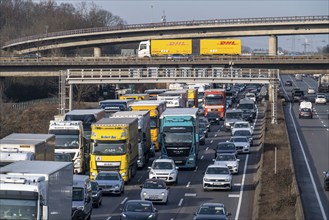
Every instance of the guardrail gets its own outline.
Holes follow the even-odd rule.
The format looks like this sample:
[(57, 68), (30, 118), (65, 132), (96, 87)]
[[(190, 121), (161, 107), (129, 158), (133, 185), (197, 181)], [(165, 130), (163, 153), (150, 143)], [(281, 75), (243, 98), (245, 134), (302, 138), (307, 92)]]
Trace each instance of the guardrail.
[(137, 29), (146, 28), (164, 27), (183, 26), (196, 26), (205, 25), (228, 24), (246, 24), (269, 23), (284, 23), (288, 22), (325, 21), (329, 21), (329, 16), (325, 15), (325, 16), (319, 15), (321, 16), (301, 16), (279, 17), (274, 17), (252, 18), (246, 18), (224, 19), (198, 20), (186, 21), (167, 22), (151, 23), (142, 24), (122, 25), (106, 27), (102, 27), (83, 29), (72, 30), (56, 32), (44, 34), (29, 36), (20, 38), (5, 42), (3, 48), (7, 46), (21, 42), (33, 40), (37, 40), (43, 38), (49, 38), (62, 36), (93, 33), (121, 30)]

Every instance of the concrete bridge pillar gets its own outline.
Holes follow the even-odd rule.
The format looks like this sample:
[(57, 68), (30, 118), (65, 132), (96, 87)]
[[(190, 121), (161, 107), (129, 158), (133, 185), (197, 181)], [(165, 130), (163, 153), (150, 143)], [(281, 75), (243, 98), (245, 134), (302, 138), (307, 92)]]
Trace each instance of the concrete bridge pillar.
[(275, 35), (271, 35), (269, 38), (269, 55), (273, 55), (273, 56), (277, 55), (277, 49), (278, 45), (277, 40), (277, 36)]
[(99, 47), (94, 47), (94, 57), (101, 57), (101, 48)]

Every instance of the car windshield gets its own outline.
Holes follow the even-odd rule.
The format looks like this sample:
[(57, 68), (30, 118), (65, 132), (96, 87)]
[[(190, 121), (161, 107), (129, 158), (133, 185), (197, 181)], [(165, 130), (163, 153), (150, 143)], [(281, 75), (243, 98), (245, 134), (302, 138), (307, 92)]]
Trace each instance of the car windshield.
[(220, 143), (219, 145), (218, 143), (217, 150), (227, 150), (234, 149), (235, 151), (235, 145), (231, 143)]
[(236, 160), (234, 155), (218, 155), (216, 159), (216, 161), (235, 161)]
[(234, 136), (249, 136), (247, 137), (251, 136), (251, 133), (249, 131), (245, 130), (239, 130), (235, 132), (234, 131)]
[(152, 212), (152, 207), (150, 203), (134, 202), (135, 203), (131, 202), (126, 204), (125, 211), (130, 212)]
[(119, 180), (119, 175), (115, 173), (99, 173), (96, 178), (96, 180)]
[(247, 138), (243, 137), (239, 137), (237, 138), (231, 138), (231, 141), (234, 142), (248, 142)]
[(206, 170), (206, 174), (229, 174), (229, 171), (227, 167), (208, 167), (207, 172)]
[(91, 182), (91, 185), (92, 191), (96, 191), (97, 189), (97, 183), (95, 182)]
[(156, 181), (146, 181), (144, 184), (143, 188), (152, 189), (165, 189), (166, 187), (165, 183), (164, 182)]
[(173, 169), (173, 167), (172, 163), (168, 162), (154, 162), (152, 168), (155, 169)]
[(236, 123), (234, 126), (234, 128), (249, 128), (249, 125), (246, 123)]
[(224, 215), (225, 212), (223, 207), (211, 206), (202, 206), (204, 207), (200, 207), (198, 214), (207, 215)]

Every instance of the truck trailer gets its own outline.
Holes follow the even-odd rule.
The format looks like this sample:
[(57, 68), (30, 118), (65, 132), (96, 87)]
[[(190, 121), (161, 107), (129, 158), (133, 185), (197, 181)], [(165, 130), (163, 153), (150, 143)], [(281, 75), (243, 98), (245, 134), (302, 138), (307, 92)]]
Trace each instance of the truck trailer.
[(162, 114), (160, 118), (161, 120), (160, 130), (161, 136), (160, 140), (161, 152), (161, 158), (169, 158), (173, 159), (175, 163), (178, 167), (185, 168), (195, 168), (197, 164), (197, 160), (199, 148), (199, 127), (198, 108), (167, 108)]
[(49, 134), (43, 134), (21, 133), (13, 133), (0, 140), (0, 151), (5, 151), (28, 152), (32, 152), (34, 155), (34, 159), (37, 160), (50, 161), (54, 161), (55, 155), (55, 135)]
[(0, 219), (22, 219), (45, 220), (71, 219), (72, 211), (72, 196), (73, 174), (73, 164), (69, 162), (41, 161), (19, 161), (0, 168), (0, 194), (1, 192), (0, 202), (1, 206)]
[(99, 121), (92, 124), (91, 146), (90, 169), (90, 178), (94, 180), (99, 171), (119, 171), (126, 183), (135, 175), (137, 169), (138, 149), (138, 119), (134, 118), (104, 118)]
[(145, 165), (145, 164), (149, 162), (149, 158), (154, 155), (153, 154), (151, 150), (151, 144), (150, 123), (150, 112), (148, 111), (121, 111), (123, 112), (118, 112), (112, 115), (111, 117), (116, 118), (137, 118), (138, 120), (138, 155), (137, 166), (142, 169)]
[(240, 39), (201, 39), (200, 42), (200, 55), (241, 55), (241, 50), (242, 48)]

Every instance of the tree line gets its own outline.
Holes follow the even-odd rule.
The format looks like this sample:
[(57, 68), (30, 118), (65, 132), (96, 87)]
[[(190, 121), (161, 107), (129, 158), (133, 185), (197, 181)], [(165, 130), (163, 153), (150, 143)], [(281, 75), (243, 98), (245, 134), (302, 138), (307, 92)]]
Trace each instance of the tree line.
[(0, 0), (0, 46), (2, 47), (5, 42), (18, 38), (27, 36), (43, 34), (53, 32), (89, 28), (122, 25), (127, 24), (124, 20), (118, 16), (114, 15), (110, 12), (103, 9), (93, 3), (87, 4), (86, 2), (78, 3), (75, 5), (68, 3), (63, 3), (57, 4), (54, 0), (42, 1), (37, 3), (30, 0)]

